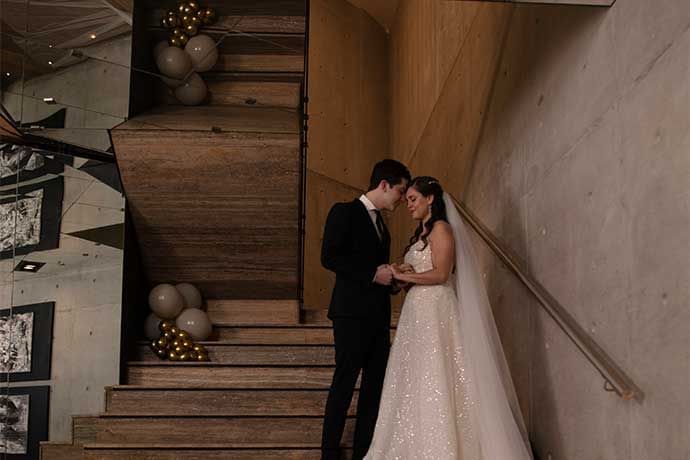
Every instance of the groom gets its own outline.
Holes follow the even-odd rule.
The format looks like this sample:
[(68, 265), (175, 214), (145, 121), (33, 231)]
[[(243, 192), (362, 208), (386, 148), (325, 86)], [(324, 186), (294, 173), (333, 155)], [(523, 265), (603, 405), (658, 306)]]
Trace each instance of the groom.
[(375, 427), (390, 345), (390, 301), (392, 274), (389, 266), (390, 236), (381, 216), (380, 210), (392, 211), (404, 200), (406, 188), (411, 179), (408, 169), (397, 161), (386, 159), (376, 164), (372, 172), (368, 191), (352, 202), (336, 203), (330, 211), (325, 226), (321, 258), (323, 267), (337, 274), (328, 314), (333, 323), (336, 366), (326, 405), (322, 439), (322, 460), (339, 460), (339, 448), (356, 381), (362, 370), (353, 448), (353, 460), (361, 460), (369, 448)]

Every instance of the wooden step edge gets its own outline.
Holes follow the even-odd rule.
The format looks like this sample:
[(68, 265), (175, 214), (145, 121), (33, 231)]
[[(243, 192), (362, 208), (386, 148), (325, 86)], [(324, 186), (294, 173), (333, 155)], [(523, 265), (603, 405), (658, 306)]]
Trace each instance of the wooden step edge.
[(249, 328), (272, 329), (332, 329), (332, 325), (328, 323), (315, 324), (301, 323), (288, 324), (270, 323), (254, 323), (232, 322), (214, 322), (213, 327), (232, 328)]
[(281, 388), (272, 388), (268, 387), (264, 388), (228, 386), (224, 387), (188, 386), (161, 386), (139, 385), (116, 385), (114, 386), (106, 387), (106, 391), (186, 391), (256, 391), (277, 392), (300, 391), (327, 392), (329, 388), (309, 388), (303, 389)]
[[(173, 418), (190, 419), (220, 419), (224, 420), (233, 419), (252, 419), (283, 420), (323, 419), (324, 414), (314, 415), (292, 415), (288, 414), (284, 415), (242, 415), (232, 414), (228, 415), (222, 414), (211, 414), (207, 415), (201, 414), (181, 414), (167, 415), (155, 414), (151, 415), (136, 413), (118, 414), (106, 412), (98, 415), (98, 419), (156, 419), (165, 420)], [(355, 415), (348, 415), (346, 419), (355, 419)]]
[[(328, 344), (310, 344), (294, 343), (278, 344), (266, 343), (248, 344), (242, 343), (240, 344), (227, 340), (221, 341), (205, 341), (193, 342), (196, 344), (202, 345), (205, 347), (230, 347), (247, 348), (251, 347), (264, 348), (304, 348), (311, 349), (316, 348), (331, 347), (335, 346), (332, 343)], [(151, 341), (147, 340), (140, 340), (135, 343), (140, 346), (150, 345)]]
[(210, 361), (211, 362), (182, 362), (160, 361), (128, 361), (126, 366), (133, 367), (193, 367), (197, 368), (216, 367), (248, 368), (259, 369), (288, 368), (331, 368), (335, 367), (335, 364), (267, 364), (263, 365), (241, 364), (222, 363)]
[[(234, 443), (212, 444), (171, 444), (167, 443), (163, 444), (139, 443), (89, 443), (82, 446), (86, 450), (141, 450), (145, 449), (158, 450), (224, 450), (247, 449), (269, 449), (273, 450), (282, 449), (321, 449), (320, 443)], [(352, 447), (348, 444), (342, 444), (341, 447), (347, 448)]]

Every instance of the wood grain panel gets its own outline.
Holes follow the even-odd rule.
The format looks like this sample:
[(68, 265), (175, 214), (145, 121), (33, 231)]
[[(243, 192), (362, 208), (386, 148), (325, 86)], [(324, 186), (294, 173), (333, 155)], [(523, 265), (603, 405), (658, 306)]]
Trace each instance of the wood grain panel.
[(148, 277), (153, 282), (187, 281), (197, 284), (207, 298), (295, 298), (298, 275), (298, 213), (299, 144), (297, 135), (220, 133), (167, 130), (139, 130), (117, 129), (112, 134), (123, 183), (130, 203)]
[[(306, 16), (306, 3), (302, 0), (237, 0), (230, 2), (223, 0), (207, 0), (202, 5), (215, 9), (219, 17), (235, 15), (260, 16), (274, 16), (278, 15), (297, 16)], [(160, 0), (144, 0), (145, 5), (150, 9), (160, 8)]]
[[(334, 364), (334, 351), (332, 346), (288, 346), (284, 345), (274, 346), (263, 345), (259, 346), (216, 344), (210, 341), (206, 346), (211, 361), (215, 363), (238, 365), (253, 365), (260, 366), (289, 364), (294, 365), (329, 365)], [(160, 360), (151, 350), (149, 345), (138, 345), (135, 360), (142, 361), (160, 362)]]
[[(205, 82), (210, 94), (208, 105), (230, 106), (259, 108), (264, 107), (298, 109), (300, 100), (300, 86), (299, 82), (243, 81), (224, 79), (219, 80), (206, 78)], [(175, 105), (181, 105), (167, 86), (161, 83), (158, 87), (158, 94), (157, 99), (160, 104)]]
[(209, 300), (207, 304), (207, 312), (211, 321), (215, 324), (262, 324), (287, 325), (299, 323), (299, 302), (295, 300), (249, 300), (245, 299), (237, 300), (225, 300)]
[(221, 365), (217, 366), (192, 363), (177, 363), (173, 366), (163, 364), (144, 364), (130, 363), (127, 367), (127, 376), (126, 380), (128, 384), (137, 385), (176, 387), (182, 382), (187, 386), (211, 388), (216, 387), (294, 389), (326, 389), (330, 387), (334, 368), (330, 366), (305, 367), (236, 367)]
[(183, 106), (166, 106), (157, 108), (131, 119), (120, 125), (113, 131), (116, 133), (122, 130), (210, 131), (214, 127), (224, 131), (237, 132), (296, 133), (299, 131), (299, 121), (298, 114), (294, 111), (285, 109), (218, 106), (191, 107)]
[(235, 54), (231, 55), (220, 55), (218, 61), (211, 72), (304, 72), (304, 59), (303, 55), (285, 55), (263, 54)]
[[(320, 443), (304, 443), (285, 445), (258, 445), (237, 444), (227, 444), (204, 447), (199, 446), (171, 444), (163, 446), (159, 445), (120, 445), (100, 444), (88, 445), (84, 447), (84, 458), (88, 460), (177, 460), (181, 459), (190, 460), (300, 460), (319, 460), (321, 456)], [(341, 460), (352, 460), (352, 449), (344, 442), (341, 451)]]
[[(223, 15), (218, 18), (218, 21), (211, 26), (205, 26), (202, 33), (215, 33), (231, 31), (241, 31), (247, 33), (260, 33), (264, 32), (279, 33), (304, 33), (306, 29), (306, 21), (304, 16), (274, 15)], [(149, 16), (148, 28), (159, 28), (161, 19), (167, 10), (158, 8)]]
[(330, 324), (328, 327), (316, 328), (312, 327), (300, 328), (289, 328), (283, 327), (277, 328), (253, 327), (249, 326), (245, 327), (229, 327), (215, 326), (212, 338), (235, 344), (284, 344), (289, 345), (293, 344), (328, 345), (333, 344), (333, 333)]
[[(180, 436), (186, 437), (190, 434), (188, 425), (192, 423), (194, 427), (193, 444), (202, 445), (209, 443), (244, 443), (271, 444), (313, 442), (320, 442), (323, 417), (251, 418), (202, 417), (193, 419), (168, 417), (159, 418), (101, 417), (100, 428), (97, 434), (97, 442), (120, 443), (138, 443), (173, 444), (180, 441)], [(351, 442), (354, 430), (354, 420), (349, 419), (345, 425), (344, 442)]]
[(78, 460), (82, 458), (82, 447), (79, 445), (75, 445), (63, 443), (41, 442), (40, 445), (40, 458), (46, 460)]
[(385, 31), (363, 11), (342, 0), (317, 0), (311, 3), (310, 16), (309, 75), (309, 138), (308, 167), (314, 171), (356, 188), (367, 188), (373, 163), (388, 156), (387, 41)]
[(95, 441), (97, 432), (99, 428), (99, 422), (98, 417), (92, 416), (73, 416), (72, 420), (73, 426), (72, 424), (73, 443), (78, 444), (82, 444)]
[[(147, 389), (129, 390), (125, 387), (108, 390), (106, 411), (109, 415), (122, 414), (154, 416), (260, 416), (323, 416), (328, 390), (255, 390), (221, 389)], [(355, 399), (350, 407), (350, 414), (353, 416), (358, 392), (355, 392)], [(175, 404), (168, 403), (175, 400)]]

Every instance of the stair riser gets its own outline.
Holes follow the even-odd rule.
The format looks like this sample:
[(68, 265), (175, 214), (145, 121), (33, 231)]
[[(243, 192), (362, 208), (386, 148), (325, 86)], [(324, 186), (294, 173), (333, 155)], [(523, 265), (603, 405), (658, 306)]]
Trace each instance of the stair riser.
[[(331, 328), (264, 328), (215, 326), (212, 338), (233, 344), (294, 345), (333, 345), (333, 333)], [(395, 331), (391, 330), (391, 340), (393, 340)]]
[[(321, 458), (320, 451), (316, 449), (308, 449), (302, 450), (298, 449), (290, 450), (274, 449), (268, 450), (252, 449), (230, 450), (131, 450), (101, 449), (103, 450), (86, 450), (83, 459), (88, 460), (178, 460), (182, 459), (189, 460), (317, 460)], [(341, 457), (342, 460), (351, 460), (351, 450), (346, 450)]]
[(133, 385), (176, 387), (182, 383), (186, 386), (207, 388), (211, 387), (231, 387), (249, 389), (253, 388), (286, 389), (329, 389), (332, 380), (333, 372), (333, 367), (297, 368), (257, 368), (235, 367), (139, 366), (128, 366), (126, 380), (128, 384)]
[(210, 318), (213, 323), (269, 324), (280, 325), (297, 325), (299, 322), (299, 301), (290, 300), (209, 300), (207, 303), (207, 312)]
[[(192, 415), (221, 416), (323, 416), (328, 392), (324, 390), (314, 391), (272, 391), (224, 390), (130, 390), (112, 391), (107, 392), (106, 405), (106, 413), (113, 414), (172, 416), (188, 416)], [(355, 393), (349, 414), (354, 415), (357, 400), (357, 393)]]
[[(308, 418), (122, 418), (117, 418), (100, 418), (100, 426), (96, 437), (98, 443), (132, 443), (171, 444), (183, 442), (196, 444), (249, 443), (268, 443), (272, 444), (289, 443), (320, 443), (323, 421), (322, 417)], [(346, 424), (343, 441), (351, 444), (354, 428), (354, 419), (349, 419)]]
[(46, 444), (42, 443), (40, 449), (40, 458), (43, 460), (79, 460), (83, 458), (81, 446), (68, 444), (61, 445), (55, 444)]
[[(299, 83), (279, 82), (219, 81), (209, 79), (206, 83), (210, 96), (208, 104), (212, 105), (254, 107), (275, 107), (295, 109), (299, 108), (300, 88)], [(160, 102), (170, 105), (177, 105), (181, 104), (165, 86), (161, 85), (159, 89), (161, 94), (157, 97)]]
[[(237, 365), (252, 365), (256, 366), (271, 365), (334, 365), (334, 347), (281, 347), (259, 346), (255, 347), (249, 346), (220, 346), (207, 345), (207, 349), (212, 362)], [(145, 361), (160, 362), (159, 358), (154, 354), (148, 345), (140, 345), (137, 349), (136, 361)]]

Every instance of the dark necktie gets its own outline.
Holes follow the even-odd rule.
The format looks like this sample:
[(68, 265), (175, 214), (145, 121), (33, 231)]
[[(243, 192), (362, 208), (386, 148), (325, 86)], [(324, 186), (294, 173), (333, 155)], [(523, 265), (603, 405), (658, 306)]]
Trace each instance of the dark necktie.
[(385, 233), (383, 221), (382, 216), (379, 210), (375, 210), (376, 219), (375, 219), (377, 230), (378, 228), (379, 235), (381, 240), (385, 239), (384, 238)]

